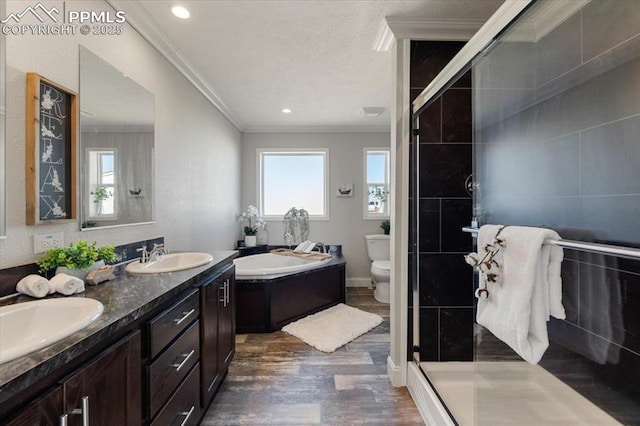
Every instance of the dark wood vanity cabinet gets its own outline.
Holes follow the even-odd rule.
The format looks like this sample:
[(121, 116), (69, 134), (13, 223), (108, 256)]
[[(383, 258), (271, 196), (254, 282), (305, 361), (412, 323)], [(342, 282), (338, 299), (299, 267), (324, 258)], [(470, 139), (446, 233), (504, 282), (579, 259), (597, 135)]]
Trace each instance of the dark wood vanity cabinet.
[(86, 365), (62, 380), (58, 386), (20, 411), (18, 415), (5, 424), (13, 426), (54, 425), (76, 425), (89, 424), (93, 426), (105, 426), (118, 425), (129, 426), (140, 425), (142, 420), (141, 405), (141, 344), (140, 331), (135, 331), (119, 341)]
[[(196, 382), (195, 389), (184, 390), (191, 384), (190, 378), (199, 371), (200, 347), (200, 307), (198, 290), (190, 290), (176, 302), (152, 319), (149, 323), (149, 352), (150, 361), (147, 367), (147, 386), (148, 391), (147, 416), (154, 424), (190, 424), (200, 418), (199, 386)], [(195, 397), (188, 398), (195, 393)]]
[(201, 324), (201, 402), (203, 408), (208, 406), (227, 373), (229, 365), (235, 353), (235, 267), (231, 266), (220, 274), (201, 287), (201, 303), (200, 307), (202, 319)]
[[(107, 426), (116, 425), (129, 426), (140, 425), (142, 416), (141, 411), (141, 344), (140, 331), (135, 331), (101, 354), (98, 358), (63, 382), (64, 396), (64, 412), (68, 417), (68, 425), (83, 425), (83, 413), (88, 406), (88, 424), (98, 426), (102, 425)], [(80, 410), (81, 414), (72, 414)]]
[(207, 409), (225, 377), (235, 352), (235, 269), (232, 264), (204, 280), (199, 290), (190, 291), (188, 295), (156, 317), (150, 323), (150, 349), (151, 363), (148, 369), (148, 387), (149, 391), (148, 416), (152, 425), (183, 424), (197, 424), (203, 413)]
[(62, 413), (63, 401), (62, 403), (63, 393), (62, 387), (57, 387), (45, 395), (30, 403), (27, 407), (23, 408), (19, 414), (5, 423), (8, 426), (40, 426), (55, 425), (59, 424), (59, 419)]
[[(226, 376), (230, 364), (235, 354), (236, 315), (235, 287), (235, 268), (233, 268), (221, 276), (222, 286), (220, 290), (220, 296), (218, 316), (218, 337), (217, 341), (218, 361), (218, 366), (223, 378)], [(226, 286), (226, 295), (223, 287)]]
[(190, 287), (122, 329), (118, 333), (107, 338), (115, 342), (102, 341), (62, 368), (42, 378), (31, 387), (0, 404), (0, 425), (23, 426), (72, 426), (76, 425), (113, 426), (197, 425), (226, 375), (235, 351), (235, 269), (233, 263), (225, 262), (215, 266), (202, 277), (193, 281)]

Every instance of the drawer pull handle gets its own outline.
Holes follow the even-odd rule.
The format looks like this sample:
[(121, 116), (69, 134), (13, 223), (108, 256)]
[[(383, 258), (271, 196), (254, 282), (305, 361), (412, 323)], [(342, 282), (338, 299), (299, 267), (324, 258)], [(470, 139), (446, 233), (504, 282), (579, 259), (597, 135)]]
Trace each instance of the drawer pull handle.
[(182, 318), (178, 319), (174, 319), (175, 325), (179, 325), (185, 320), (192, 314), (195, 312), (195, 308), (194, 308), (187, 312), (182, 313), (185, 315)]
[(181, 412), (178, 414), (185, 417), (180, 426), (184, 426), (186, 425), (188, 420), (194, 411), (195, 410), (195, 406), (192, 406), (188, 412)]
[(195, 353), (195, 349), (193, 349), (187, 354), (183, 354), (184, 358), (182, 361), (183, 362), (172, 364), (171, 367), (174, 367), (176, 371), (179, 371), (187, 362), (190, 357)]

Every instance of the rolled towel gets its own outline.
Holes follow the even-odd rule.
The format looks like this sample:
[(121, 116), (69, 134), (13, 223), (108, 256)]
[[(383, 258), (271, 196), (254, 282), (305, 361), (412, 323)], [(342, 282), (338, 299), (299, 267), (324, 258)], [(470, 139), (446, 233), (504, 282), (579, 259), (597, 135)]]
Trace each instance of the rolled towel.
[(84, 281), (79, 278), (68, 275), (64, 273), (60, 273), (56, 275), (49, 281), (51, 286), (55, 291), (64, 295), (70, 295), (83, 292), (85, 291)]
[(40, 298), (44, 297), (49, 294), (50, 286), (49, 281), (45, 278), (41, 276), (35, 274), (31, 274), (23, 278), (17, 283), (16, 287), (16, 291), (22, 294), (28, 295), (36, 298)]

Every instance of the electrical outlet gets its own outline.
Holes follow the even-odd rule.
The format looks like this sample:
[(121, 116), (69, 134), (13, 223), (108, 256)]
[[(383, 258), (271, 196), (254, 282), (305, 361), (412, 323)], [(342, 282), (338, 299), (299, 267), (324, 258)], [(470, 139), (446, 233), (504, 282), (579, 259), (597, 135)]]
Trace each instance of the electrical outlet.
[(34, 254), (42, 253), (52, 248), (62, 248), (64, 245), (64, 233), (56, 233), (54, 234), (50, 234), (34, 235)]

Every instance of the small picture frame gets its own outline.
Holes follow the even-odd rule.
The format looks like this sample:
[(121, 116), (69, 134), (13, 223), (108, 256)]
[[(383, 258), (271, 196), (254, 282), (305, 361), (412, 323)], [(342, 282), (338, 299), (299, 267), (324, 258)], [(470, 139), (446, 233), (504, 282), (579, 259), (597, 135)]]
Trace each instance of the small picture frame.
[(27, 73), (26, 78), (27, 89), (26, 114), (26, 225), (35, 225), (76, 218), (76, 190), (77, 180), (76, 173), (77, 113), (77, 94), (35, 73)]
[(341, 184), (337, 185), (336, 192), (336, 197), (353, 197), (353, 187), (354, 187), (352, 183), (347, 183), (349, 184)]
[(143, 189), (140, 187), (136, 187), (138, 186), (132, 188), (128, 188), (128, 195), (129, 197), (138, 198), (144, 198), (144, 196)]

